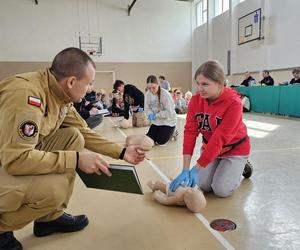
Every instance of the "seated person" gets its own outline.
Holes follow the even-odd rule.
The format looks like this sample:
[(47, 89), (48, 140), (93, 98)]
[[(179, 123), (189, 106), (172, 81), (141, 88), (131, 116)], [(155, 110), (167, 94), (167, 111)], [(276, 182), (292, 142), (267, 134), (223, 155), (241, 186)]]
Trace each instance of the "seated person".
[(251, 76), (249, 71), (246, 71), (244, 77), (245, 75), (245, 78), (241, 84), (241, 85), (246, 87), (253, 86), (255, 83), (255, 79)]
[(117, 92), (119, 91), (115, 90), (112, 93), (113, 99), (112, 97), (112, 101), (111, 112), (113, 117), (124, 116), (124, 108), (122, 102), (122, 96)]
[(159, 81), (160, 87), (167, 90), (168, 91), (172, 90), (171, 89), (170, 84), (165, 78), (165, 76), (161, 76), (163, 75), (159, 76)]
[[(78, 103), (74, 103), (74, 106), (80, 115), (86, 122), (89, 128), (93, 129), (94, 128), (98, 126), (103, 120), (103, 115), (98, 113), (99, 112), (97, 106), (96, 93), (93, 89), (93, 85), (89, 85), (86, 96), (82, 99), (82, 101)], [(93, 95), (92, 91), (93, 93), (94, 91), (95, 95)]]
[(188, 107), (188, 106), (193, 94), (192, 93), (191, 91), (187, 91), (185, 94), (184, 98), (186, 103), (186, 107)]
[(262, 74), (263, 78), (260, 82), (262, 86), (263, 85), (272, 86), (274, 85), (274, 81), (272, 77), (271, 78), (270, 74), (268, 70), (263, 70)]
[(175, 107), (175, 112), (178, 114), (185, 114), (186, 112), (187, 107), (186, 104), (185, 100), (182, 96), (181, 92), (179, 91), (176, 92)]
[(172, 98), (175, 104), (176, 99), (176, 95), (177, 91), (180, 91), (176, 88), (175, 88), (172, 93)]
[(292, 73), (294, 77), (295, 78), (291, 79), (290, 84), (299, 84), (300, 82), (300, 78), (299, 74), (300, 72), (299, 68), (295, 68), (297, 69), (293, 69)]

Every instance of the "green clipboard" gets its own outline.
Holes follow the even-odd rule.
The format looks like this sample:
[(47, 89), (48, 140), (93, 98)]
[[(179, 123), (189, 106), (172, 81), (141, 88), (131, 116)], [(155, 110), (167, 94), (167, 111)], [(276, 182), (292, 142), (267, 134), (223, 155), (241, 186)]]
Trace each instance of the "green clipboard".
[(140, 182), (136, 171), (134, 166), (130, 165), (110, 164), (110, 170), (113, 176), (109, 177), (104, 174), (99, 175), (95, 174), (87, 174), (83, 172), (77, 168), (76, 170), (78, 174), (87, 187), (92, 188), (108, 190), (115, 191), (130, 193), (139, 194), (143, 194)]

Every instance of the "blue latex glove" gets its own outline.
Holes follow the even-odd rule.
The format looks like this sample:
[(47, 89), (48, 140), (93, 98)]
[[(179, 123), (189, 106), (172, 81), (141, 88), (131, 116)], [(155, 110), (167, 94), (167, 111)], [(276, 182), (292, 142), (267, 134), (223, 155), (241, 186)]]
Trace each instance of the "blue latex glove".
[(156, 114), (149, 114), (148, 117), (149, 120), (152, 121), (156, 120)]
[(179, 187), (177, 186), (183, 185), (181, 186), (186, 186), (189, 181), (189, 170), (188, 168), (184, 168), (180, 174), (170, 183), (170, 185), (169, 189), (173, 192), (175, 192), (175, 190)]
[(194, 166), (189, 172), (189, 179), (188, 186), (193, 187), (194, 187), (199, 184), (200, 170), (201, 169), (197, 166)]
[(138, 112), (143, 112), (145, 110), (141, 107), (139, 107), (138, 110)]

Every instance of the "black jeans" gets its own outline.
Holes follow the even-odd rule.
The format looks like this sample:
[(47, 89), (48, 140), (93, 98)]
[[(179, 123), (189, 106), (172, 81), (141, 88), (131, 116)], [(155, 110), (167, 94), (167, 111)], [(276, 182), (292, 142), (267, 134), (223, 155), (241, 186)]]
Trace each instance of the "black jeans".
[(98, 114), (100, 115), (91, 116), (86, 119), (86, 121), (88, 125), (88, 127), (92, 129), (98, 126), (103, 120), (103, 116), (102, 114)]
[(160, 145), (167, 143), (173, 134), (174, 130), (175, 130), (175, 126), (172, 127), (170, 126), (163, 125), (159, 126), (152, 124), (149, 129), (148, 133), (146, 135), (150, 137), (154, 142)]

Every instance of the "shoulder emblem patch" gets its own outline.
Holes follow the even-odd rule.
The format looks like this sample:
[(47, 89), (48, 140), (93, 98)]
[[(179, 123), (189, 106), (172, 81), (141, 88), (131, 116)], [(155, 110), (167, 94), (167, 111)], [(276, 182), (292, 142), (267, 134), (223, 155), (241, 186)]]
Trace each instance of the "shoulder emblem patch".
[(28, 96), (28, 104), (38, 107), (41, 107), (41, 99), (36, 97), (30, 96)]
[(36, 136), (38, 131), (38, 128), (36, 123), (32, 121), (25, 121), (21, 123), (18, 130), (19, 134), (23, 139), (27, 139), (27, 140), (32, 138)]

